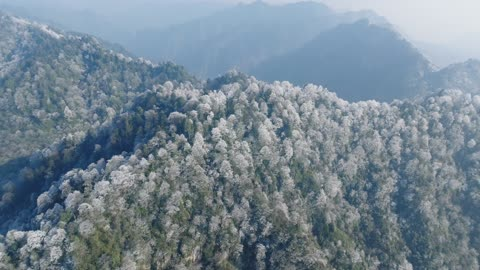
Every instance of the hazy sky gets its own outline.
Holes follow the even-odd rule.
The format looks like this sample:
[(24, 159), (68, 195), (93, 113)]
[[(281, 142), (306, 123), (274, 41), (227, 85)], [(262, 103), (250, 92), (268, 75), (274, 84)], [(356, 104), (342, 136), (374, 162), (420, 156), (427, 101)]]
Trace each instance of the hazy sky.
[[(436, 59), (436, 63), (442, 65), (465, 60), (471, 57), (480, 58), (480, 0), (312, 0), (322, 2), (338, 11), (369, 9), (374, 10), (378, 14), (387, 18), (408, 40), (412, 42), (432, 59)], [(49, 9), (62, 6), (71, 9), (87, 9), (99, 14), (107, 19), (112, 18), (122, 20), (115, 20), (114, 25), (124, 30), (134, 31), (138, 28), (153, 28), (181, 22), (193, 17), (212, 12), (240, 2), (251, 2), (255, 0), (0, 0), (0, 3), (21, 6), (37, 6)], [(300, 0), (262, 0), (274, 4), (284, 4), (290, 2), (296, 2)]]
[(414, 39), (418, 40), (438, 42), (442, 43), (465, 39), (469, 36), (480, 34), (480, 0), (325, 0), (324, 2), (333, 7), (354, 9), (365, 8), (373, 9), (382, 15), (388, 18), (391, 22), (399, 27)]
[[(336, 9), (347, 10), (370, 9), (374, 10), (379, 14), (385, 17), (407, 35), (416, 40), (438, 43), (448, 43), (456, 41), (465, 41), (471, 39), (475, 39), (480, 42), (480, 0), (318, 0)], [(266, 0), (266, 2), (274, 3), (278, 4), (298, 1), (286, 0)], [(233, 0), (224, 0), (232, 2), (241, 2)]]
[[(454, 41), (476, 38), (480, 42), (480, 0), (313, 0), (323, 2), (337, 10), (348, 10), (371, 9), (384, 16), (405, 34), (412, 39), (437, 43), (448, 43)], [(5, 3), (29, 3), (34, 2), (66, 5), (71, 7), (108, 9), (116, 10), (123, 9), (130, 12), (142, 6), (149, 6), (156, 7), (168, 5), (172, 3), (199, 3), (212, 2), (233, 4), (240, 2), (250, 2), (254, 0), (35, 0), (0, 0)], [(289, 2), (296, 2), (300, 0), (263, 0), (268, 3), (281, 4)]]

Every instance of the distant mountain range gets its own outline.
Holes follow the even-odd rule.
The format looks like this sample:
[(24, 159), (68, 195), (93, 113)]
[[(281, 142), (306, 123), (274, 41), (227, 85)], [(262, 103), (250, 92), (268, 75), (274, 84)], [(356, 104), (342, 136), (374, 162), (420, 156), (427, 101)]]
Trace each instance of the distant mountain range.
[[(455, 65), (437, 73), (437, 68), (412, 45), (409, 41), (402, 37), (388, 21), (370, 11), (339, 13), (320, 3), (306, 2), (275, 6), (258, 1), (247, 5), (240, 5), (188, 23), (174, 26), (162, 31), (147, 31), (138, 33), (134, 40), (126, 46), (136, 54), (155, 60), (171, 60), (186, 67), (192, 73), (204, 78), (214, 77), (230, 69), (236, 69), (267, 81), (286, 80), (302, 85), (310, 83), (320, 84), (332, 89), (342, 98), (353, 101), (372, 99), (387, 101), (418, 96), (443, 87), (467, 87), (471, 91), (480, 91), (474, 84), (467, 85), (457, 80), (475, 80), (480, 76), (473, 71), (468, 74), (457, 74), (455, 78), (444, 78), (459, 66)], [(458, 78), (463, 75), (474, 78)]]
[(369, 23), (368, 20), (362, 20), (352, 24), (344, 24), (322, 33), (302, 47), (284, 55), (270, 59), (254, 68), (251, 73), (260, 79), (269, 81), (280, 80), (286, 80), (301, 85), (309, 83), (320, 84), (330, 89), (334, 89), (340, 97), (350, 100), (365, 100), (373, 98), (383, 101), (414, 96), (424, 88), (421, 84), (424, 76), (432, 71), (430, 63), (409, 43), (394, 32), (386, 28)]
[(156, 60), (170, 60), (187, 67), (191, 72), (202, 77), (214, 77), (234, 67), (247, 73), (263, 61), (301, 47), (320, 33), (343, 23), (352, 23), (359, 19), (366, 18), (378, 24), (387, 24), (387, 21), (371, 12), (359, 12), (337, 13), (321, 3), (311, 2), (304, 2), (275, 6), (258, 1), (247, 5), (240, 5), (188, 23), (177, 25), (161, 31), (147, 31), (138, 33), (134, 40), (126, 46), (137, 55)]
[(231, 4), (224, 4), (217, 1), (201, 1), (167, 0), (155, 1), (145, 0), (129, 1), (105, 0), (98, 1), (92, 0), (75, 1), (53, 0), (0, 0), (0, 10), (11, 12), (19, 16), (51, 25), (56, 26), (65, 30), (86, 33), (114, 43), (124, 44), (131, 39), (135, 31), (152, 28), (161, 29), (174, 25), (187, 22), (200, 17), (209, 15), (224, 8), (231, 6)]
[[(321, 84), (333, 90), (342, 98), (352, 101), (372, 99), (383, 101), (413, 97), (443, 88), (462, 88), (476, 93), (480, 92), (478, 85), (474, 83), (480, 76), (475, 70), (456, 72), (457, 69), (463, 69), (463, 64), (452, 65), (440, 71), (407, 40), (401, 36), (387, 20), (371, 11), (347, 12), (337, 12), (318, 2), (304, 2), (282, 5), (271, 5), (261, 1), (257, 1), (250, 4), (242, 4), (213, 12), (215, 5), (209, 6), (212, 13), (198, 10), (196, 19), (176, 24), (174, 19), (167, 29), (164, 23), (157, 28), (153, 25), (145, 30), (138, 30), (133, 38), (131, 29), (129, 34), (120, 34), (121, 39), (110, 36), (118, 31), (103, 18), (89, 12), (72, 14), (72, 19), (56, 17), (47, 12), (41, 11), (42, 20), (53, 21), (58, 20), (70, 23), (71, 28), (80, 29), (99, 35), (104, 39), (97, 39), (102, 44), (125, 55), (138, 55), (154, 61), (171, 61), (184, 66), (192, 73), (203, 79), (212, 78), (229, 70), (233, 69), (250, 74), (267, 81), (288, 80), (300, 85), (311, 83)], [(102, 28), (96, 29), (80, 22), (85, 19)], [(36, 11), (19, 9), (13, 11), (32, 15)], [(122, 40), (121, 46), (112, 41)]]

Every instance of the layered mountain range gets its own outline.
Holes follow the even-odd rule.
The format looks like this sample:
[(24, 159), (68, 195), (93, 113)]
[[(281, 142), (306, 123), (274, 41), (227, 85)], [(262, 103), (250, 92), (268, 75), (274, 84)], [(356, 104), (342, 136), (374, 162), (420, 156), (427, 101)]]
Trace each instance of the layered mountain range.
[(386, 20), (372, 12), (357, 12), (337, 13), (321, 3), (311, 2), (303, 2), (276, 6), (259, 1), (250, 4), (242, 4), (190, 22), (169, 27), (168, 29), (139, 31), (131, 44), (125, 44), (129, 49), (138, 55), (155, 60), (170, 60), (187, 67), (191, 72), (202, 77), (215, 77), (233, 68), (248, 72), (262, 62), (301, 47), (320, 33), (333, 28), (339, 24), (352, 23), (363, 18), (382, 25), (389, 25)]
[[(24, 4), (24, 8), (9, 8), (13, 13), (26, 14), (35, 19), (100, 36), (97, 41), (125, 55), (133, 54), (155, 61), (171, 61), (184, 66), (193, 74), (202, 79), (212, 78), (234, 69), (270, 82), (287, 80), (300, 85), (311, 83), (320, 84), (337, 93), (341, 98), (351, 101), (356, 101), (372, 99), (389, 102), (395, 99), (411, 98), (444, 88), (459, 88), (479, 92), (478, 84), (468, 83), (478, 80), (478, 73), (455, 72), (464, 64), (458, 63), (440, 70), (409, 41), (405, 38), (384, 18), (371, 11), (339, 12), (317, 2), (301, 2), (282, 5), (273, 5), (260, 1), (228, 7), (217, 4), (193, 4), (182, 13), (178, 12), (185, 3), (165, 3), (178, 18), (172, 19), (167, 7), (151, 3), (131, 11), (144, 9), (148, 6), (158, 10), (158, 19), (146, 27), (144, 21), (151, 17), (149, 12), (137, 22), (128, 15), (117, 15), (119, 7), (113, 8), (110, 16), (94, 16), (88, 12), (77, 12), (65, 17), (48, 11), (48, 3), (37, 3), (44, 8), (33, 10), (30, 4)], [(103, 10), (100, 2), (99, 12)]]
[(184, 66), (195, 75), (205, 78), (218, 76), (230, 69), (235, 69), (252, 75), (265, 81), (289, 81), (301, 85), (312, 83), (321, 84), (335, 92), (342, 98), (352, 101), (373, 99), (381, 101), (410, 98), (443, 88), (460, 88), (479, 93), (478, 84), (463, 82), (479, 80), (479, 72), (458, 72), (453, 75), (463, 64), (452, 65), (441, 70), (437, 68), (413, 45), (407, 40), (384, 18), (370, 11), (350, 12), (337, 12), (320, 3), (314, 2), (302, 2), (277, 6), (258, 1), (251, 4), (241, 5), (186, 23), (159, 30), (139, 31), (132, 42), (125, 45), (136, 54), (155, 60), (169, 60)]
[[(299, 87), (287, 82), (265, 82), (238, 72), (231, 72), (217, 78), (199, 81), (175, 64), (154, 65), (145, 60), (130, 58), (108, 49), (93, 37), (65, 32), (40, 24), (3, 14), (0, 18), (0, 48), (1, 134), (4, 140), (0, 146), (2, 164), (0, 168), (0, 269), (478, 269), (480, 260), (480, 96), (475, 91), (476, 79), (462, 80), (466, 76), (476, 76), (478, 69), (474, 61), (430, 75), (438, 88), (464, 86), (467, 90), (427, 91), (416, 99), (382, 103), (375, 101), (348, 102), (325, 88), (311, 84)], [(337, 26), (348, 34), (350, 27), (364, 29), (380, 35), (376, 40), (392, 40), (389, 31), (358, 22), (352, 26)], [(410, 47), (399, 46), (415, 56)]]

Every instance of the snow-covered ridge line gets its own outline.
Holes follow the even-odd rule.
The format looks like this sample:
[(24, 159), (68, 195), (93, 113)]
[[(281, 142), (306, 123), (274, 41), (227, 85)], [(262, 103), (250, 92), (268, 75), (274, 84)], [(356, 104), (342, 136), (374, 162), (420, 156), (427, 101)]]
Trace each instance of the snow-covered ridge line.
[[(52, 29), (49, 25), (28, 20), (8, 14), (9, 15), (5, 15), (10, 18), (12, 22), (19, 25), (26, 26), (32, 26), (54, 38), (58, 40), (67, 37), (71, 39), (81, 39), (83, 35), (78, 35), (75, 33), (71, 33), (63, 34)], [(133, 58), (129, 56), (122, 54), (122, 53), (107, 49), (106, 52), (119, 58), (120, 60), (128, 62), (135, 62), (147, 65), (153, 68), (160, 66), (156, 63), (154, 63), (147, 59), (143, 58)], [(87, 35), (93, 39), (98, 46), (102, 47), (102, 43), (94, 36)]]
[(33, 26), (39, 29), (50, 36), (56, 39), (60, 39), (65, 37), (61, 34), (51, 29), (48, 25), (39, 23), (37, 22), (31, 22), (24, 19), (13, 16), (11, 16), (12, 21), (18, 24), (26, 26)]

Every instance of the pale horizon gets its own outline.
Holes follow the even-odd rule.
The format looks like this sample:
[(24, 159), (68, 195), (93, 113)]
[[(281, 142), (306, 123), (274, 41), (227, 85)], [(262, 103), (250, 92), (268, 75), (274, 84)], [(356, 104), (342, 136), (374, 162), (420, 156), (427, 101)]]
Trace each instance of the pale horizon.
[[(348, 11), (371, 10), (384, 17), (408, 40), (421, 50), (427, 57), (433, 59), (439, 67), (473, 58), (480, 58), (480, 18), (477, 14), (480, 9), (480, 1), (470, 0), (459, 0), (453, 3), (449, 0), (380, 0), (313, 0), (311, 1), (323, 3), (335, 10), (341, 12)], [(259, 0), (163, 0), (159, 1), (149, 0), (102, 0), (98, 1), (88, 0), (81, 1), (73, 0), (15, 0), (0, 0), (0, 4), (22, 7), (29, 7), (36, 6), (47, 10), (55, 6), (60, 7), (64, 10), (73, 9), (92, 12), (123, 30), (132, 31), (142, 30), (145, 25), (151, 28), (160, 27), (184, 22), (199, 16), (207, 16), (212, 13), (232, 6), (239, 3), (251, 3)], [(262, 0), (271, 4), (282, 4), (300, 2), (296, 0)], [(179, 10), (183, 10), (183, 14), (178, 13)]]

